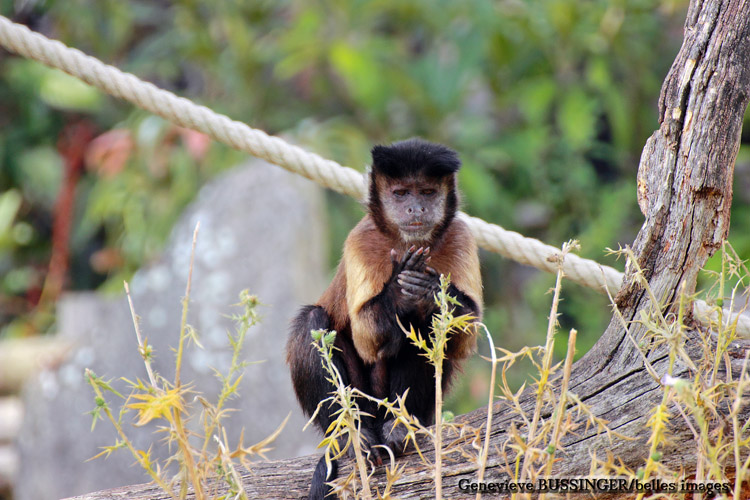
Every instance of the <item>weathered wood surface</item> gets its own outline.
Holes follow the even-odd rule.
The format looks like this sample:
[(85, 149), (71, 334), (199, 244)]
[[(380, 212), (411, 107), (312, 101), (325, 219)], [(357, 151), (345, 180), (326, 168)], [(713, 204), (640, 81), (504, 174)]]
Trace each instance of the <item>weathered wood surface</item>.
[[(661, 303), (671, 303), (681, 291), (692, 293), (698, 271), (716, 250), (728, 233), (734, 161), (738, 150), (742, 121), (750, 93), (750, 2), (740, 0), (706, 1), (692, 0), (686, 21), (684, 42), (665, 81), (660, 98), (660, 126), (645, 145), (639, 168), (637, 196), (646, 220), (632, 247), (646, 273), (649, 283)], [(595, 347), (574, 365), (569, 389), (580, 397), (596, 415), (610, 422), (609, 428), (634, 439), (609, 439), (590, 429), (569, 437), (554, 472), (559, 477), (588, 474), (593, 451), (602, 459), (608, 451), (635, 468), (643, 464), (648, 453), (646, 421), (653, 407), (661, 401), (661, 388), (645, 371), (640, 353), (628, 339), (620, 323), (614, 318)], [(316, 457), (259, 464), (242, 477), (250, 498), (300, 498), (305, 497)], [(408, 467), (393, 492), (397, 498), (431, 498), (433, 489), (430, 473), (414, 455), (400, 459)], [(664, 465), (688, 469), (695, 466), (693, 437), (682, 421), (672, 421), (672, 450), (664, 450)], [(459, 479), (476, 480), (476, 464), (455, 455), (444, 463), (444, 498), (467, 498), (473, 495), (458, 490)], [(625, 319), (631, 321), (650, 306), (648, 297), (629, 272), (617, 300)], [(75, 497), (80, 500), (168, 498), (152, 486), (144, 485)], [(500, 448), (514, 419), (501, 401), (495, 404), (492, 443)], [(504, 459), (491, 451), (485, 479), (489, 482), (503, 477)], [(749, 345), (737, 343), (732, 346), (730, 356), (733, 374), (738, 372)], [(666, 373), (667, 357), (663, 351), (653, 350), (647, 356), (658, 375)], [(483, 408), (458, 419), (479, 428), (483, 424), (487, 412)], [(524, 410), (533, 411), (534, 394), (528, 390), (521, 399)], [(700, 355), (700, 342), (687, 343), (691, 355)], [(690, 377), (686, 367), (678, 363), (674, 375)], [(645, 332), (636, 324), (630, 330), (637, 339)], [(750, 419), (750, 408), (745, 408), (741, 419)], [(382, 485), (382, 470), (375, 478)]]

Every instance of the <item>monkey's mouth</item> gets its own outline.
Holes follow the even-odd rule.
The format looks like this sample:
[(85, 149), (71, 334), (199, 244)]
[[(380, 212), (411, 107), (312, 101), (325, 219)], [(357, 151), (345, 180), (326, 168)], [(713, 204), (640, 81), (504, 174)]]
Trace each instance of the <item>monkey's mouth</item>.
[(407, 224), (403, 224), (401, 227), (401, 231), (403, 236), (408, 239), (411, 240), (415, 238), (421, 238), (425, 236), (429, 231), (429, 226), (424, 222), (419, 221), (415, 221)]

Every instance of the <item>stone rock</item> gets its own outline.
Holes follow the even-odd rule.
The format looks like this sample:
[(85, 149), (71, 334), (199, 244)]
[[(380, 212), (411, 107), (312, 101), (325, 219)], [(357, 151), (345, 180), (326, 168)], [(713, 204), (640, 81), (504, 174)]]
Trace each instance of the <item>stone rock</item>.
[[(193, 274), (188, 323), (196, 329), (204, 350), (191, 346), (185, 354), (181, 379), (214, 402), (220, 387), (212, 368), (225, 372), (232, 356), (225, 335), (236, 327), (229, 316), (240, 311), (236, 306), (241, 290), (246, 289), (260, 298), (261, 323), (249, 330), (243, 356), (249, 363), (238, 396), (228, 404), (238, 410), (227, 422), (230, 443), (236, 444), (243, 426), (246, 446), (254, 444), (273, 432), (291, 412), (291, 418), (273, 446), (268, 458), (290, 457), (313, 452), (321, 437), (311, 428), (302, 433), (306, 421), (296, 403), (284, 358), (284, 347), (289, 323), (299, 306), (316, 300), (326, 283), (326, 232), (321, 190), (312, 183), (259, 160), (227, 173), (205, 187), (174, 229), (162, 258), (136, 273), (129, 286), (143, 334), (155, 350), (154, 369), (169, 380), (174, 378), (174, 354), (171, 349), (177, 346), (194, 226), (200, 221)], [(90, 412), (95, 406), (93, 392), (84, 379), (84, 368), (90, 368), (125, 395), (130, 389), (120, 377), (147, 379), (125, 295), (108, 299), (94, 293), (69, 294), (58, 304), (59, 335), (75, 344), (71, 356), (56, 369), (43, 372), (24, 389), (25, 417), (19, 440), (21, 464), (15, 495), (17, 500), (53, 499), (150, 480), (126, 450), (119, 450), (106, 459), (87, 460), (118, 439), (110, 422), (99, 421), (92, 433)], [(163, 434), (154, 434), (154, 424), (136, 428), (130, 420), (124, 424), (136, 447), (159, 449)], [(109, 394), (107, 400), (114, 404), (119, 399)]]

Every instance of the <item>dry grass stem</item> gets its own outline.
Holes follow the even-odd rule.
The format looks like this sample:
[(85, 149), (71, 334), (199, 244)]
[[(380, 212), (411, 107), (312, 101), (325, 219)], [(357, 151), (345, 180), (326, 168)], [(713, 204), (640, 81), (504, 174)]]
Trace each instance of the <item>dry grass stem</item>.
[[(141, 330), (127, 283), (125, 287), (138, 343), (138, 350), (144, 362), (148, 376), (147, 381), (122, 379), (130, 388), (130, 394), (126, 398), (90, 370), (86, 371), (87, 380), (94, 390), (96, 406), (92, 413), (92, 428), (100, 418), (106, 418), (114, 427), (118, 437), (114, 445), (105, 447), (98, 456), (107, 456), (119, 448), (128, 449), (139, 465), (171, 498), (185, 499), (188, 495), (188, 485), (196, 499), (218, 498), (247, 499), (235, 461), (248, 466), (250, 456), (263, 456), (286, 422), (267, 438), (248, 448), (242, 444), (244, 432), (237, 447), (230, 447), (224, 422), (230, 411), (226, 406), (227, 401), (235, 396), (246, 364), (241, 359), (241, 351), (248, 330), (256, 324), (258, 317), (255, 310), (259, 304), (257, 298), (244, 291), (240, 294), (240, 304), (244, 311), (234, 317), (237, 327), (235, 334), (228, 332), (227, 338), (233, 354), (227, 374), (214, 370), (221, 385), (217, 403), (212, 403), (181, 381), (181, 370), (184, 353), (188, 343), (200, 348), (196, 331), (186, 322), (198, 230), (197, 225), (193, 237), (186, 293), (182, 303), (182, 316), (175, 358), (175, 376), (172, 383), (154, 371), (151, 362), (153, 351)], [(125, 418), (129, 415), (134, 415), (136, 427), (155, 421), (161, 424), (157, 431), (165, 433), (164, 441), (169, 451), (169, 456), (161, 462), (153, 458), (152, 449), (142, 450), (136, 448), (125, 432)], [(104, 396), (106, 391), (123, 400), (116, 418)], [(191, 421), (199, 421), (199, 425), (191, 425)], [(173, 465), (178, 469), (172, 474)]]

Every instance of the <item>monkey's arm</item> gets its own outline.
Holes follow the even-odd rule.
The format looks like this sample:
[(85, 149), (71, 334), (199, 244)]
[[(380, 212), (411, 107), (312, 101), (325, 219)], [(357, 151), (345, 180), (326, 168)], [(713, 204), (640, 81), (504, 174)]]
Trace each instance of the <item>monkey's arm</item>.
[[(396, 318), (412, 316), (419, 312), (420, 304), (418, 300), (403, 293), (403, 289), (398, 276), (405, 270), (423, 269), (427, 255), (423, 249), (411, 248), (398, 262), (392, 253), (389, 274), (384, 280), (386, 263), (363, 262), (362, 251), (344, 248), (347, 282), (347, 296), (353, 341), (359, 354), (366, 363), (373, 363), (379, 359), (393, 357), (400, 349), (405, 337)], [(379, 282), (386, 282), (379, 287), (373, 284)]]
[[(412, 271), (404, 271), (400, 273), (398, 280), (402, 287), (402, 292), (415, 300), (425, 312), (427, 317), (438, 312), (438, 306), (436, 302), (436, 295), (439, 291), (439, 275), (434, 269), (427, 267), (424, 272)], [(469, 315), (477, 320), (481, 319), (481, 313), (480, 306), (468, 295), (451, 282), (447, 290), (447, 294), (455, 299), (460, 304), (453, 306), (453, 313), (454, 317)], [(449, 343), (449, 351), (453, 357), (463, 358), (469, 355), (473, 348), (473, 343), (464, 339), (459, 339)]]
[[(428, 315), (437, 311), (436, 295), (439, 291), (440, 285), (440, 279), (438, 273), (430, 267), (426, 267), (424, 272), (409, 270), (402, 271), (399, 275), (398, 282), (401, 286), (403, 294), (409, 296), (420, 305), (429, 309)], [(451, 283), (447, 290), (448, 295), (456, 299), (460, 305), (456, 306), (454, 310), (454, 316), (469, 315), (479, 318), (481, 312), (478, 305), (470, 296), (458, 289), (455, 285)]]

